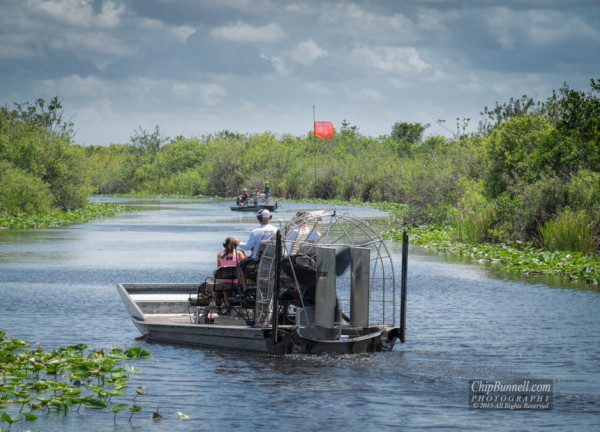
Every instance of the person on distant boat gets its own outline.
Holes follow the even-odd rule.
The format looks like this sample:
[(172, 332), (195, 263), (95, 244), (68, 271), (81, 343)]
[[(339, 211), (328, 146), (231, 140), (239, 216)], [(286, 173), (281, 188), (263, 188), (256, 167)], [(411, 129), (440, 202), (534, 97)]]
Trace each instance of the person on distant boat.
[[(246, 257), (243, 251), (237, 249), (238, 241), (228, 236), (223, 243), (224, 250), (219, 252), (217, 255), (217, 268), (223, 266), (235, 266)], [(231, 287), (237, 284), (237, 279), (232, 280), (230, 279), (220, 279), (219, 284), (215, 284), (213, 290), (213, 298), (216, 305), (219, 293), (223, 293), (224, 306), (229, 307), (229, 296), (231, 293)]]
[(247, 189), (244, 189), (241, 197), (241, 201), (243, 205), (247, 205), (247, 203), (249, 195), (247, 191)]
[(253, 198), (253, 203), (256, 207), (259, 204), (259, 200), (258, 196), (259, 196), (258, 190), (255, 190)]
[(257, 265), (259, 258), (259, 250), (262, 240), (267, 240), (277, 232), (277, 228), (269, 223), (272, 217), (272, 216), (267, 209), (262, 209), (256, 214), (260, 225), (251, 232), (248, 241), (244, 242), (241, 242), (236, 238), (231, 239), (237, 243), (239, 248), (248, 251), (252, 251), (251, 256), (244, 258), (239, 264), (241, 271), (241, 279), (244, 290), (246, 287), (246, 268), (250, 265)]
[(265, 197), (265, 204), (267, 205), (269, 204), (269, 200), (270, 188), (269, 183), (270, 182), (266, 181), (264, 193)]

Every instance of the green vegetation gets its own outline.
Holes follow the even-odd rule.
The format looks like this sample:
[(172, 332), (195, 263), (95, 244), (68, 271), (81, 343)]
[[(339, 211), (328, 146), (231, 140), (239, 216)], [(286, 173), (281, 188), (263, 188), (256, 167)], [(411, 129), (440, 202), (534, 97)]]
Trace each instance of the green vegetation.
[[(595, 284), (600, 284), (600, 261), (597, 256), (578, 252), (552, 251), (536, 248), (532, 242), (527, 243), (511, 241), (491, 244), (487, 243), (464, 243), (456, 240), (456, 234), (451, 226), (442, 227), (426, 226), (409, 228), (409, 233), (411, 244), (432, 248), (439, 252), (453, 253), (468, 257), (477, 262), (487, 262), (502, 266), (503, 270), (528, 275), (550, 275)], [(401, 241), (402, 237), (402, 230), (394, 229), (383, 234), (385, 238)]]
[(62, 104), (55, 97), (49, 102), (39, 98), (34, 104), (17, 102), (12, 110), (5, 106), (0, 108), (0, 229), (48, 228), (73, 223), (81, 223), (97, 217), (113, 214), (125, 210), (113, 205), (88, 203), (88, 196), (93, 190), (91, 183), (91, 166), (83, 148), (73, 144), (73, 124), (62, 119)]
[(42, 214), (36, 213), (31, 214), (25, 213), (20, 213), (13, 215), (6, 213), (0, 213), (0, 229), (28, 229), (55, 228), (64, 225), (88, 222), (95, 219), (112, 215), (130, 210), (122, 206), (118, 205), (102, 203), (95, 203), (87, 202), (83, 208), (76, 209), (68, 211), (52, 210)]
[(42, 99), (38, 99), (35, 104), (15, 104), (16, 109), (10, 110), (6, 107), (0, 107), (0, 211), (13, 216), (20, 213), (35, 214), (42, 214), (54, 209), (68, 211), (83, 207), (91, 191), (89, 180), (89, 167), (81, 147), (72, 145), (72, 123), (63, 121), (62, 116), (62, 107), (58, 99), (54, 97), (48, 104)]
[[(134, 404), (135, 399), (140, 393), (137, 389), (131, 403), (115, 402), (111, 398), (127, 397), (127, 382), (131, 373), (141, 372), (138, 368), (125, 364), (126, 360), (150, 358), (149, 352), (139, 347), (134, 347), (126, 350), (114, 347), (107, 352), (103, 349), (89, 350), (84, 344), (80, 344), (63, 347), (50, 351), (43, 350), (37, 345), (32, 345), (28, 342), (12, 338), (5, 339), (5, 331), (0, 328), (0, 400), (1, 420), (8, 423), (10, 429), (11, 425), (19, 421), (35, 421), (38, 417), (34, 412), (58, 412), (66, 416), (71, 408), (102, 409), (109, 408), (114, 414), (115, 423), (118, 411), (127, 408), (131, 409), (130, 422), (134, 412), (142, 410), (139, 406)], [(31, 412), (23, 412), (25, 408)]]
[(359, 202), (390, 203), (398, 225), (407, 227), (430, 226), (449, 227), (453, 242), (471, 245), (530, 245), (552, 253), (559, 251), (594, 259), (599, 251), (600, 178), (600, 83), (592, 78), (590, 91), (576, 91), (565, 85), (541, 102), (524, 96), (483, 110), (477, 133), (466, 133), (470, 119), (458, 119), (453, 137), (423, 136), (429, 125), (401, 122), (394, 123), (388, 136), (366, 137), (354, 126), (344, 121), (332, 140), (318, 140), (310, 133), (303, 137), (266, 133), (250, 135), (226, 131), (198, 137), (165, 138), (157, 125), (151, 132), (138, 127), (127, 143), (105, 146), (83, 147), (72, 144), (71, 124), (63, 122), (56, 97), (46, 106), (42, 99), (34, 105), (16, 104), (16, 110), (0, 110), (0, 210), (10, 217), (20, 213), (44, 214), (55, 207), (67, 211), (82, 207), (88, 193), (107, 194), (235, 197), (244, 188), (262, 191), (265, 181), (270, 181), (271, 196), (286, 199), (317, 199)]

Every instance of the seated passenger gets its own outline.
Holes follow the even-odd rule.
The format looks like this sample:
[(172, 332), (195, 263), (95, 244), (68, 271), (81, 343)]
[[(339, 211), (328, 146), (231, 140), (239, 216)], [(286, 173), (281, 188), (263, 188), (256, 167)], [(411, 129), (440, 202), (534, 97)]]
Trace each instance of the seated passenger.
[[(236, 249), (238, 242), (230, 237), (227, 237), (223, 244), (224, 250), (217, 254), (217, 269), (222, 266), (235, 266), (245, 258), (243, 251)], [(220, 293), (223, 293), (224, 304), (227, 308), (229, 305), (229, 296), (233, 287), (235, 287), (237, 283), (237, 279), (219, 279), (217, 284), (216, 275), (215, 273), (215, 282), (213, 290), (213, 297), (216, 303)]]
[(277, 232), (277, 228), (269, 223), (272, 217), (272, 216), (268, 210), (264, 209), (258, 212), (257, 217), (260, 225), (251, 232), (247, 242), (239, 242), (239, 240), (235, 238), (231, 239), (237, 243), (239, 248), (247, 251), (251, 250), (253, 254), (249, 257), (247, 257), (240, 261), (241, 277), (242, 286), (246, 289), (246, 280), (245, 269), (250, 265), (257, 265), (259, 257), (258, 254), (261, 241), (268, 239)]
[(302, 243), (306, 242), (311, 243), (317, 243), (322, 236), (322, 234), (317, 226), (320, 218), (314, 218), (309, 212), (303, 211), (298, 211), (292, 219), (292, 223), (296, 220), (300, 219), (302, 221), (300, 225), (296, 225), (293, 229), (285, 234), (286, 250), (288, 254), (297, 253)]

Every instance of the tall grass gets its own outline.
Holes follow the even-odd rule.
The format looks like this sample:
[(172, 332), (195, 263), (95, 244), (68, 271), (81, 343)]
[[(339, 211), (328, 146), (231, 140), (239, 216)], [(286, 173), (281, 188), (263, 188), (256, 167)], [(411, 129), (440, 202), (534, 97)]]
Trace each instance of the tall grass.
[(477, 211), (466, 212), (454, 217), (454, 238), (459, 241), (470, 243), (483, 243), (488, 242), (492, 243), (495, 241), (492, 228), (495, 222), (496, 217), (495, 212), (495, 208), (492, 204), (481, 208)]
[(536, 239), (539, 246), (549, 251), (555, 251), (560, 250), (564, 251), (581, 252), (587, 254), (597, 251), (599, 245), (598, 230), (598, 223), (591, 212), (585, 210), (575, 211), (567, 209), (558, 214), (556, 218), (547, 222), (543, 225), (539, 227), (539, 235)]

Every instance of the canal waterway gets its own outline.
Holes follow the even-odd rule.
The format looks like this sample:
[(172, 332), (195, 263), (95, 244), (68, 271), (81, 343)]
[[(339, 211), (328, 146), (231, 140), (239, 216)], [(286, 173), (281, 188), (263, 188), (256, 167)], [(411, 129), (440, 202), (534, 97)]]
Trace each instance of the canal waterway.
[[(318, 431), (445, 430), (521, 430), (525, 431), (600, 430), (600, 291), (572, 286), (557, 279), (549, 283), (511, 277), (481, 265), (456, 262), (426, 250), (410, 247), (408, 281), (407, 343), (397, 344), (392, 352), (354, 356), (291, 356), (281, 357), (224, 350), (150, 343), (140, 340), (115, 288), (118, 282), (200, 282), (212, 272), (223, 240), (230, 235), (244, 239), (256, 224), (255, 215), (231, 212), (227, 202), (208, 200), (140, 200), (112, 198), (138, 210), (89, 223), (48, 230), (0, 231), (0, 325), (9, 337), (38, 342), (47, 350), (82, 342), (91, 348), (143, 346), (153, 357), (131, 363), (143, 371), (131, 376), (129, 391), (141, 385), (146, 393), (134, 401), (144, 409), (128, 421), (129, 413), (118, 413), (116, 424), (109, 410), (71, 410), (68, 414), (39, 412), (36, 423), (14, 423), (10, 431), (33, 429), (53, 431), (194, 431), (235, 429), (253, 431), (286, 430)], [(508, 380), (553, 380), (553, 410), (491, 410), (469, 409), (469, 380)], [(368, 207), (335, 207), (376, 224), (385, 222), (384, 214)], [(315, 208), (314, 204), (284, 203), (272, 221), (289, 220), (298, 209)], [(402, 245), (388, 242), (399, 281)], [(162, 421), (152, 421), (150, 415), (159, 405)], [(191, 418), (181, 421), (175, 413), (183, 412)]]

